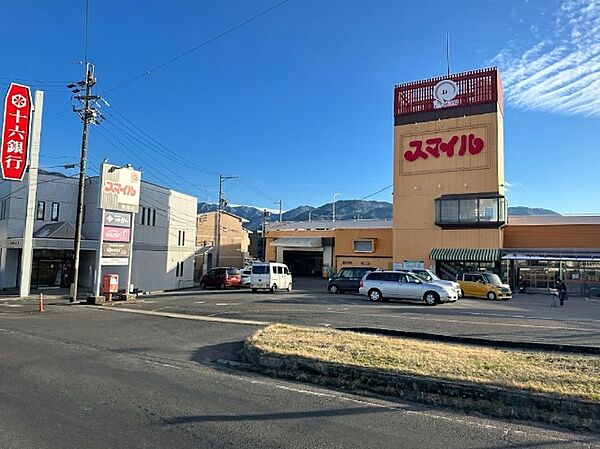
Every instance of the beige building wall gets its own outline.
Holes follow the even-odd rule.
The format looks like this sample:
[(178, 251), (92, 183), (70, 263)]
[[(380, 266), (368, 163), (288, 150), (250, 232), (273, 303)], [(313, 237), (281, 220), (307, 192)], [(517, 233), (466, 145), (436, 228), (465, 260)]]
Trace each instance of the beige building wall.
[[(231, 266), (241, 268), (244, 266), (244, 260), (248, 256), (249, 238), (249, 234), (247, 230), (243, 228), (244, 219), (222, 211), (221, 216), (220, 251), (219, 258), (219, 266)], [(212, 259), (213, 266), (216, 266), (216, 224), (217, 212), (208, 212), (197, 215), (196, 244), (201, 254), (196, 257), (196, 272), (202, 272), (202, 266), (207, 263), (208, 258), (208, 254), (213, 254)]]
[[(427, 266), (434, 263), (428, 258), (432, 248), (502, 248), (502, 229), (443, 229), (435, 225), (435, 198), (449, 194), (496, 193), (504, 195), (503, 120), (501, 112), (481, 114), (395, 126), (394, 133), (394, 155), (393, 258), (396, 263), (405, 260), (424, 260)], [(411, 149), (408, 142), (442, 137), (442, 142), (448, 142), (454, 135), (459, 136), (472, 134), (484, 140), (484, 148), (477, 154), (458, 155), (460, 140), (455, 147), (455, 154), (450, 158), (443, 151), (437, 159), (430, 155), (426, 158), (408, 162), (404, 157), (404, 152)]]

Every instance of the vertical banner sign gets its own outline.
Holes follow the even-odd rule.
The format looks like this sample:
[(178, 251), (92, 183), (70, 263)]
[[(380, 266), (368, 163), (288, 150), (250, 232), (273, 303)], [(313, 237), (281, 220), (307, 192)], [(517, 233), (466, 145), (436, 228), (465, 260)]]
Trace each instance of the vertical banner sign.
[(133, 232), (134, 218), (139, 209), (141, 181), (141, 172), (128, 167), (121, 167), (109, 164), (103, 162), (101, 173), (99, 195), (99, 207), (102, 211), (102, 217), (97, 258), (97, 270), (95, 290), (97, 297), (100, 293), (100, 285), (102, 266), (127, 266), (126, 286), (128, 294), (131, 283), (131, 264), (133, 248)]
[(3, 125), (1, 147), (1, 166), (2, 176), (4, 180), (22, 181), (27, 167), (29, 147), (29, 141), (32, 105), (30, 87), (14, 83), (11, 83), (5, 98), (3, 118)]

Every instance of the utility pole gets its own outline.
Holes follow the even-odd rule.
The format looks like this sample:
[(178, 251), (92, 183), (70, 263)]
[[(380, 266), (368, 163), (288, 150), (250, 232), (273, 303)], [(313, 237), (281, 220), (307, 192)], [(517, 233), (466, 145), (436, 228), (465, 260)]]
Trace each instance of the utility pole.
[(224, 181), (230, 179), (234, 179), (238, 176), (231, 176), (219, 175), (219, 189), (217, 209), (216, 222), (215, 230), (216, 232), (215, 238), (216, 250), (216, 255), (215, 259), (216, 266), (219, 266), (220, 253), (221, 233), (221, 211), (227, 206), (227, 201), (224, 196), (223, 187)]
[(270, 212), (265, 209), (263, 210), (262, 231), (262, 236), (263, 258), (263, 262), (266, 262), (266, 239), (267, 223), (267, 219), (270, 215)]
[[(84, 80), (66, 86), (75, 94), (74, 98), (80, 101), (83, 106), (81, 109), (73, 108), (82, 121), (83, 125), (82, 132), (81, 155), (79, 165), (80, 170), (79, 175), (79, 184), (75, 233), (73, 263), (73, 270), (72, 289), (70, 302), (75, 302), (77, 297), (81, 244), (81, 231), (83, 220), (83, 210), (88, 144), (88, 124), (99, 124), (99, 120), (104, 118), (96, 109), (99, 96), (92, 95), (91, 91), (96, 82), (94, 74), (94, 65), (90, 63), (86, 62), (85, 67), (85, 75)], [(83, 91), (84, 95), (76, 95)]]
[(341, 193), (334, 193), (333, 198), (333, 208), (332, 221), (335, 222), (336, 216), (336, 198), (339, 196), (341, 196)]
[(282, 207), (283, 201), (281, 200), (278, 201), (274, 203), (279, 205), (279, 222), (282, 222)]

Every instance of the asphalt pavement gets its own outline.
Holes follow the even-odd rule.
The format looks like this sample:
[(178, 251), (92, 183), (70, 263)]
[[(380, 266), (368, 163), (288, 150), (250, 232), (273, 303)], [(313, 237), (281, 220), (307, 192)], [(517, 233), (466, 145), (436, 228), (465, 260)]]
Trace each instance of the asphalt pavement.
[(80, 306), (49, 305), (43, 314), (13, 307), (10, 312), (0, 312), (0, 448), (89, 448), (354, 448), (419, 448), (424, 447), (465, 448), (542, 447), (547, 448), (600, 447), (597, 436), (563, 431), (542, 426), (487, 419), (443, 409), (381, 399), (372, 399), (228, 369), (214, 363), (218, 358), (235, 356), (243, 339), (261, 326), (116, 312)]
[(144, 297), (142, 303), (114, 306), (160, 313), (178, 313), (206, 317), (319, 326), (342, 327), (368, 327), (495, 339), (592, 346), (600, 346), (600, 301), (596, 299), (570, 298), (564, 307), (553, 307), (553, 298), (548, 295), (516, 295), (509, 301), (494, 301), (465, 298), (454, 303), (430, 307), (420, 302), (392, 301), (385, 303), (374, 303), (357, 294), (330, 294), (326, 289), (326, 282), (320, 279), (295, 279), (294, 292), (253, 293), (247, 289), (237, 290), (190, 290)]

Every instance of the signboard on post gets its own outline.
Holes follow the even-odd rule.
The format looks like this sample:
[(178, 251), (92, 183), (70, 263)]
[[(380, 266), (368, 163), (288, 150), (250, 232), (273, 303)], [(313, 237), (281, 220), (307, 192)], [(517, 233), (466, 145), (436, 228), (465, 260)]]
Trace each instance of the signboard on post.
[(99, 204), (99, 208), (114, 211), (138, 213), (141, 182), (141, 173), (129, 167), (121, 167), (105, 163), (102, 166), (100, 193)]
[(28, 161), (30, 128), (32, 108), (32, 101), (30, 87), (14, 83), (11, 83), (7, 92), (4, 105), (3, 125), (1, 147), (1, 169), (3, 180), (22, 181), (26, 170)]
[(130, 260), (126, 257), (103, 257), (101, 260), (101, 265), (106, 266), (127, 266)]
[(104, 242), (102, 245), (102, 257), (123, 257), (127, 258), (130, 254), (130, 245), (127, 243), (120, 243)]
[(108, 226), (104, 226), (102, 236), (103, 241), (118, 242), (130, 242), (130, 236), (131, 232), (130, 228), (119, 228)]
[(128, 213), (122, 213), (118, 212), (106, 211), (104, 219), (104, 225), (107, 226), (117, 227), (130, 228), (131, 224), (131, 215)]

